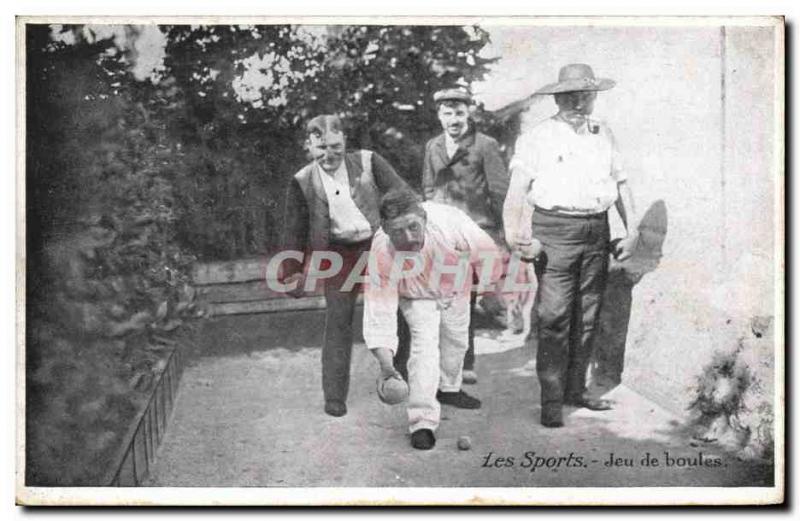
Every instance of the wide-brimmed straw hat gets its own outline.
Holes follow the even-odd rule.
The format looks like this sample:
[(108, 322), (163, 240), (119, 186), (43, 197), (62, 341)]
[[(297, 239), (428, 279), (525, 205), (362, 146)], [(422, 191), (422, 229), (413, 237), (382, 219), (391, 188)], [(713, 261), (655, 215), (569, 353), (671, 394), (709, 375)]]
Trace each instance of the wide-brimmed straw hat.
[(560, 68), (558, 82), (549, 84), (537, 90), (534, 94), (556, 94), (568, 92), (585, 91), (602, 91), (610, 89), (615, 86), (616, 82), (610, 79), (604, 78), (596, 78), (592, 69), (589, 65), (583, 64), (570, 64)]

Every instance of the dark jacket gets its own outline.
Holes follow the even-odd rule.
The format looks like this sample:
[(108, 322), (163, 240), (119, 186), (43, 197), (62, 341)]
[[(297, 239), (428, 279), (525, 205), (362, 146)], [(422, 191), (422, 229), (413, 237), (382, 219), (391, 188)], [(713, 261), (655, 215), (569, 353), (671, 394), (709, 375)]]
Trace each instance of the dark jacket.
[(452, 158), (448, 158), (444, 133), (427, 142), (424, 161), (422, 185), (425, 199), (446, 203), (461, 208), (481, 227), (488, 230), (502, 230), (502, 210), (509, 182), (507, 169), (496, 140), (471, 128), (458, 142), (458, 149)]
[[(295, 250), (304, 252), (306, 263), (309, 259), (311, 251), (327, 250), (330, 242), (330, 217), (327, 196), (321, 181), (316, 173), (315, 162), (311, 162), (294, 175), (286, 195), (284, 230), (282, 244), (283, 250)], [(370, 223), (373, 233), (380, 226), (379, 205), (381, 196), (391, 189), (405, 187), (406, 183), (386, 160), (375, 152), (360, 150), (346, 153), (344, 159), (349, 178), (352, 197), (356, 205)], [(282, 262), (281, 280), (292, 274), (303, 270), (304, 265), (293, 261)], [(362, 163), (364, 156), (370, 161), (371, 172), (365, 172)]]

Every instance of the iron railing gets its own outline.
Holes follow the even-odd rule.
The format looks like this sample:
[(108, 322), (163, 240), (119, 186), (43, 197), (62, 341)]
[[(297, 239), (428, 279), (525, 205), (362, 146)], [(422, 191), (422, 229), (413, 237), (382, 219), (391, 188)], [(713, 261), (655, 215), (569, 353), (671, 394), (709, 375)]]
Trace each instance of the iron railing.
[(115, 460), (112, 476), (106, 480), (107, 485), (120, 487), (139, 486), (148, 476), (155, 462), (157, 449), (163, 439), (176, 400), (180, 378), (183, 371), (184, 357), (180, 346), (176, 346), (170, 354), (163, 370), (159, 376), (146, 406), (140, 413), (124, 438), (126, 442)]

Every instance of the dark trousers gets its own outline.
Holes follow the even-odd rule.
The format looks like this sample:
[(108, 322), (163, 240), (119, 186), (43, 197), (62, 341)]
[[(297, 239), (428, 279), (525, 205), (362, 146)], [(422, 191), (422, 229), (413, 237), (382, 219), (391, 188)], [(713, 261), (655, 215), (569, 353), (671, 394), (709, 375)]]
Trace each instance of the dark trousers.
[(408, 381), (408, 369), (407, 365), (410, 354), (410, 347), (411, 337), (410, 328), (398, 306), (398, 346), (393, 361), (394, 368), (401, 374), (404, 380)]
[(355, 265), (362, 253), (369, 251), (371, 240), (349, 245), (333, 244), (329, 248), (343, 257), (343, 268), (334, 276), (324, 281), (324, 291), (326, 303), (326, 314), (322, 355), (322, 384), (325, 401), (346, 402), (349, 388), (351, 357), (354, 334), (353, 327), (354, 313), (358, 294), (362, 291), (362, 284), (356, 283), (351, 289), (343, 288), (351, 270)]
[(584, 217), (560, 216), (536, 210), (533, 217), (533, 235), (543, 244), (543, 253), (536, 265), (539, 286), (537, 307), (538, 331), (537, 372), (541, 388), (542, 414), (558, 412), (565, 401), (575, 400), (586, 392), (586, 375), (592, 351), (592, 341), (597, 328), (600, 309), (607, 278), (609, 233), (606, 213)]
[[(477, 297), (477, 292), (472, 292), (470, 298), (470, 322), (468, 332), (468, 348), (465, 354), (464, 361), (463, 370), (474, 370), (475, 364), (475, 348), (474, 344), (476, 317)], [(484, 228), (484, 230), (494, 241), (500, 247), (505, 249), (505, 240), (502, 231), (494, 228)], [(478, 284), (479, 280), (479, 275), (477, 272), (473, 274), (473, 284)]]

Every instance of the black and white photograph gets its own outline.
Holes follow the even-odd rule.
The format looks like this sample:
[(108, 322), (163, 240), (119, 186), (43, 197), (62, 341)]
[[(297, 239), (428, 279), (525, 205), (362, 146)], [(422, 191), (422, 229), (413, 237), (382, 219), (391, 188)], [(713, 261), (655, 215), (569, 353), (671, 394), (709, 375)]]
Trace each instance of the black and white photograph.
[(785, 329), (784, 17), (529, 17), (187, 18), (24, 16), (17, 18), (17, 232), (17, 505), (772, 505), (785, 500)]

